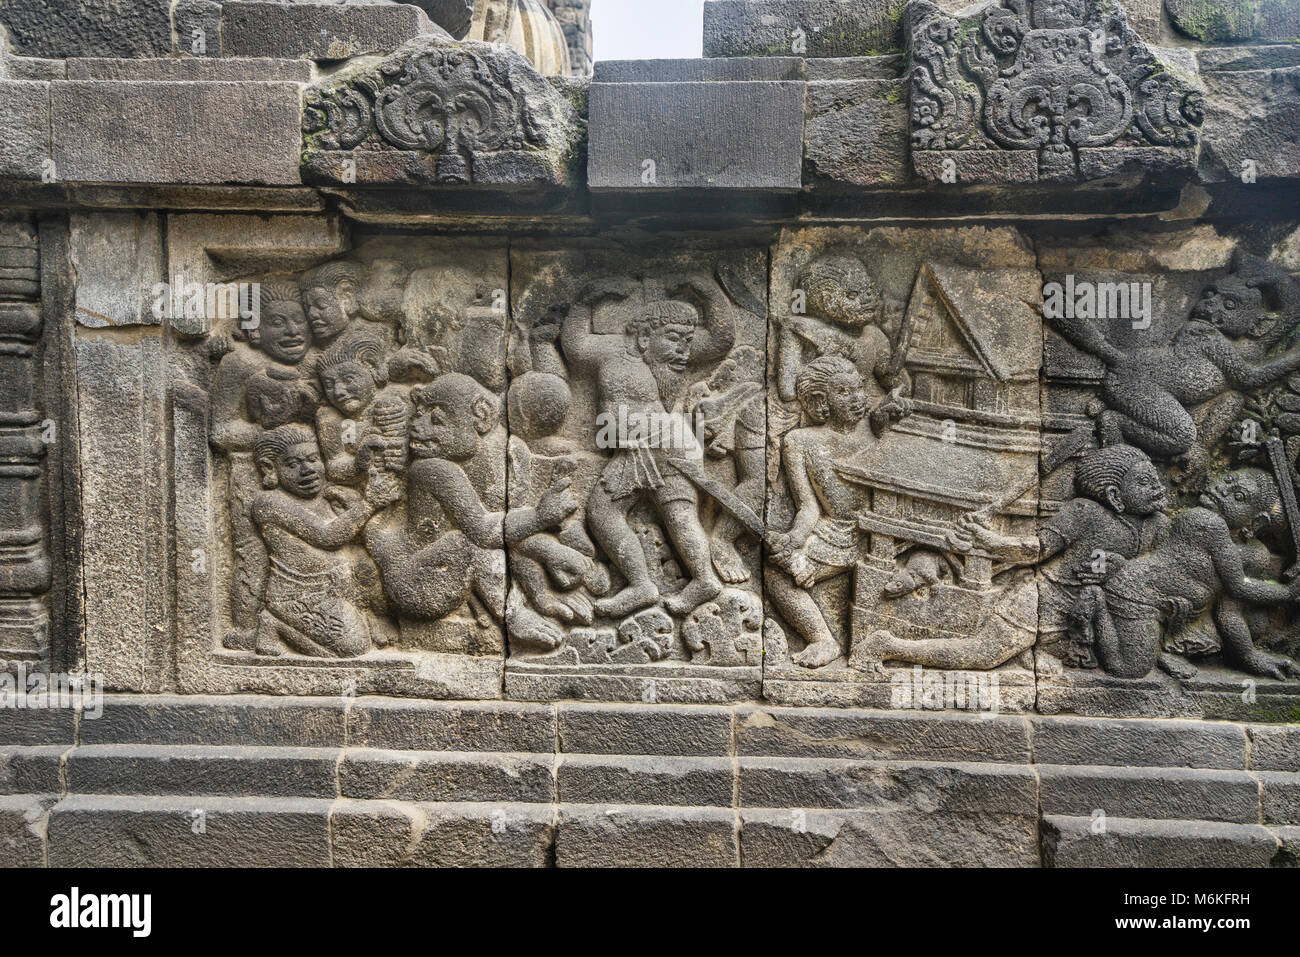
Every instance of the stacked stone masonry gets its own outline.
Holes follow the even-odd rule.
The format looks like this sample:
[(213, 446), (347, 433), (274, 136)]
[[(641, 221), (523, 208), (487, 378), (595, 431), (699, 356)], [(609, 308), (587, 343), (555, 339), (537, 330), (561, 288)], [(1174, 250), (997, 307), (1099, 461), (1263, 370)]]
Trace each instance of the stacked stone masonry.
[[(142, 3), (131, 17), (106, 17), (100, 0), (12, 1), (0, 11), (0, 697), (0, 862), (13, 864), (772, 865), (1296, 865), (1300, 790), (1300, 55), (1295, 4), (1096, 0), (707, 0), (703, 59), (594, 63), (589, 5), (565, 0)], [(85, 687), (108, 691), (101, 716)]]

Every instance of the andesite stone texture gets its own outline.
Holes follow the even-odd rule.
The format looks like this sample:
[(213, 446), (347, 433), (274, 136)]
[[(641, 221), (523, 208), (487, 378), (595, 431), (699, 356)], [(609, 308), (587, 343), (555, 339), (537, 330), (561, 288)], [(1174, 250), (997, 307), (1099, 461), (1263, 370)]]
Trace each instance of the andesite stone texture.
[(37, 865), (652, 866), (1294, 866), (1300, 857), (1300, 67), (1289, 8), (1109, 0), (713, 0), (706, 5), (704, 59), (596, 63), (586, 0), (139, 3), (131, 16), (104, 2), (12, 2), (0, 15), (0, 863)]

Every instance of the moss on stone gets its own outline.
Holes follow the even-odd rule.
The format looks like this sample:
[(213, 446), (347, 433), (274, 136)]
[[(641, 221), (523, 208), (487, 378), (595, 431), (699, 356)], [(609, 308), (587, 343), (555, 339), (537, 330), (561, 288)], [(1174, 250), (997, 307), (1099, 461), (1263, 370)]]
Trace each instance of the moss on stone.
[(1171, 5), (1170, 14), (1179, 30), (1196, 39), (1209, 43), (1246, 39), (1254, 35), (1256, 22), (1262, 6), (1262, 0), (1238, 0), (1226, 3), (1222, 0), (1182, 0)]

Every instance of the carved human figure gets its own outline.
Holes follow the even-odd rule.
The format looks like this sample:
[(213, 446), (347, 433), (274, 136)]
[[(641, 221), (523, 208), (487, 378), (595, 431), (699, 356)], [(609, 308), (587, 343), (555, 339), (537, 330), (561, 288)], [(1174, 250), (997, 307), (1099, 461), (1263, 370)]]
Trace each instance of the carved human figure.
[(1139, 678), (1151, 673), (1167, 642), (1210, 608), (1222, 639), (1225, 658), (1250, 673), (1277, 678), (1300, 675), (1300, 667), (1288, 659), (1266, 653), (1255, 647), (1242, 613), (1242, 603), (1275, 604), (1300, 601), (1300, 579), (1289, 586), (1247, 577), (1235, 535), (1255, 523), (1275, 521), (1281, 502), (1274, 478), (1259, 468), (1246, 468), (1225, 474), (1201, 498), (1201, 504), (1175, 517), (1166, 540), (1151, 552), (1125, 564), (1102, 585), (1089, 586), (1081, 595), (1077, 613), (1091, 621), (1099, 659), (1105, 671), (1120, 677)]
[[(768, 532), (771, 568), (766, 578), (769, 595), (784, 618), (808, 644), (793, 660), (802, 666), (816, 669), (843, 656), (844, 651), (807, 589), (852, 570), (860, 559), (858, 513), (869, 503), (863, 500), (864, 491), (838, 477), (834, 464), (861, 452), (877, 441), (864, 382), (856, 366), (844, 357), (824, 356), (807, 364), (797, 377), (796, 394), (810, 426), (788, 432), (782, 447), (782, 468), (797, 510), (792, 527), (784, 533)], [(906, 413), (901, 405), (889, 404), (885, 414), (891, 419)]]
[(371, 470), (397, 472), (405, 466), (407, 425), (410, 417), (409, 402), (404, 389), (388, 385), (387, 368), (382, 341), (370, 336), (357, 336), (334, 344), (317, 362), (317, 372), (327, 403), (317, 411), (316, 425), (331, 482), (355, 485), (371, 474)]
[[(723, 586), (713, 568), (709, 540), (699, 518), (699, 499), (696, 487), (679, 466), (702, 456), (690, 427), (683, 421), (674, 422), (667, 409), (680, 419), (679, 401), (691, 362), (725, 353), (735, 332), (704, 324), (704, 347), (694, 348), (700, 316), (695, 307), (678, 299), (648, 302), (627, 325), (623, 335), (594, 335), (589, 314), (573, 310), (562, 324), (561, 345), (574, 374), (593, 376), (597, 387), (599, 411), (611, 421), (656, 423), (655, 435), (618, 435), (610, 458), (588, 500), (587, 522), (592, 534), (627, 584), (621, 591), (596, 601), (597, 612), (607, 617), (621, 617), (660, 602), (673, 614), (684, 614), (720, 593)], [(640, 542), (628, 521), (629, 512), (644, 497), (658, 512), (690, 578), (681, 591), (662, 597), (652, 578)], [(716, 348), (720, 339), (727, 340), (720, 354)]]
[[(536, 507), (505, 511), (505, 435), (496, 398), (471, 377), (451, 372), (411, 392), (415, 408), (408, 439), (411, 457), (406, 486), (406, 522), (396, 527), (375, 522), (367, 529), (366, 543), (381, 571), (388, 599), (400, 614), (429, 622), (448, 616), (473, 596), (499, 622), (506, 616), (506, 544), (519, 545), (534, 559), (545, 553), (522, 544), (538, 533), (556, 527), (578, 508), (563, 481), (544, 494)], [(511, 612), (527, 617), (529, 611), (512, 605)], [(385, 504), (396, 504), (396, 494)]]
[(340, 560), (338, 551), (356, 538), (374, 511), (354, 490), (327, 486), (324, 466), (315, 435), (309, 427), (291, 423), (266, 432), (257, 439), (254, 455), (263, 490), (252, 500), (251, 517), (266, 545), (270, 566), (257, 633), (257, 651), (268, 656), (282, 653), (281, 642), (301, 654), (318, 657), (352, 658), (365, 653), (371, 647), (369, 623), (352, 601), (351, 565)]
[(246, 417), (249, 421), (264, 429), (274, 429), (283, 424), (312, 422), (321, 397), (301, 364), (312, 346), (312, 334), (297, 290), (288, 284), (267, 284), (261, 288), (262, 313), (257, 338), (258, 346), (267, 359), (248, 379), (244, 388)]
[[(1101, 394), (1107, 408), (1097, 417), (1103, 444), (1132, 443), (1156, 457), (1171, 458), (1191, 454), (1197, 468), (1214, 436), (1200, 436), (1190, 408), (1218, 398), (1230, 389), (1256, 390), (1300, 369), (1300, 347), (1273, 358), (1263, 358), (1263, 353), (1280, 342), (1300, 321), (1300, 309), (1275, 321), (1262, 343), (1240, 347), (1234, 342), (1255, 334), (1265, 314), (1261, 286), (1271, 285), (1280, 290), (1293, 284), (1283, 273), (1250, 260), (1243, 260), (1243, 270), (1207, 287), (1200, 302), (1169, 345), (1124, 351), (1110, 343), (1091, 320), (1079, 318), (1051, 320), (1068, 340), (1103, 361), (1108, 367)], [(1284, 301), (1293, 302), (1293, 290), (1283, 295)]]

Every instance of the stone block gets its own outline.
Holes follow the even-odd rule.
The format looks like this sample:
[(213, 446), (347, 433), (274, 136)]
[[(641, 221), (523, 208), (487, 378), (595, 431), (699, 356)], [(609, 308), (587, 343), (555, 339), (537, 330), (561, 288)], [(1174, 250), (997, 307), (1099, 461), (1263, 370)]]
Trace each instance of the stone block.
[(1228, 73), (1211, 72), (1204, 75), (1206, 94), (1204, 134), (1201, 162), (1201, 178), (1209, 182), (1241, 182), (1245, 173), (1252, 172), (1257, 182), (1300, 176), (1300, 144), (1296, 140), (1295, 131), (1300, 124), (1300, 66), (1282, 69), (1241, 70)]
[(0, 794), (7, 795), (57, 793), (65, 789), (60, 777), (62, 759), (68, 748), (56, 745), (13, 748), (0, 748)]
[(477, 702), (450, 704), (378, 698), (358, 698), (348, 712), (348, 741), (351, 747), (422, 751), (494, 751), (551, 754), (555, 749), (555, 714), (552, 706), (515, 703)]
[(1107, 818), (1101, 830), (1091, 817), (1049, 816), (1044, 817), (1044, 863), (1050, 867), (1124, 867), (1205, 868), (1269, 867), (1278, 852), (1279, 840), (1260, 825), (1180, 820), (1155, 820)]
[(66, 78), (70, 80), (216, 82), (265, 81), (310, 82), (313, 74), (312, 63), (303, 60), (267, 58), (171, 58), (126, 60), (106, 58), (76, 58), (68, 61)]
[(1300, 825), (1300, 774), (1289, 772), (1256, 772), (1259, 783), (1261, 811), (1260, 820), (1267, 825)]
[(909, 127), (906, 83), (902, 80), (845, 80), (841, 81), (817, 81), (808, 83), (804, 157), (809, 185), (817, 187), (880, 187), (903, 184), (911, 177), (907, 167)]
[(902, 47), (902, 20), (905, 0), (708, 0), (704, 7), (704, 56), (709, 57), (768, 56), (847, 57), (875, 55)]
[(1038, 765), (1042, 812), (1047, 814), (1086, 817), (1100, 810), (1108, 817), (1203, 820), (1236, 823), (1257, 823), (1260, 818), (1260, 785), (1249, 772), (1176, 768), (1117, 768), (1090, 766), (1074, 767)]
[(330, 866), (329, 825), (330, 800), (290, 798), (168, 797), (89, 795), (75, 795), (64, 799), (51, 810), (47, 828), (48, 862), (52, 867), (326, 867)]
[(62, 745), (68, 748), (75, 743), (77, 717), (74, 711), (68, 708), (46, 709), (26, 709), (0, 708), (0, 747), (21, 746)]
[(119, 0), (8, 0), (0, 10), (0, 23), (7, 27), (13, 53), (25, 56), (61, 59), (80, 56), (125, 58), (166, 56), (173, 52), (171, 10), (174, 0), (133, 0), (128, 15)]
[(1250, 40), (1274, 40), (1294, 42), (1300, 34), (1300, 8), (1291, 0), (1217, 0), (1211, 3), (1204, 0), (1165, 0), (1165, 5), (1175, 29), (1193, 39), (1212, 44), (1219, 44)]
[(313, 748), (343, 747), (345, 737), (343, 702), (324, 699), (278, 698), (251, 696), (106, 695), (102, 715), (96, 720), (82, 720), (79, 731), (80, 745), (115, 744), (182, 745)]
[(161, 324), (162, 319), (155, 315), (155, 287), (164, 280), (161, 222), (157, 213), (109, 212), (74, 212), (71, 218), (71, 253), (73, 266), (77, 270), (76, 317), (79, 324), (92, 328)]
[(800, 188), (804, 101), (804, 83), (788, 81), (593, 83), (591, 87), (588, 183), (593, 190), (649, 190), (667, 188), (792, 190)]
[(334, 867), (422, 867), (455, 868), (486, 867), (546, 867), (552, 864), (555, 838), (555, 809), (549, 805), (494, 803), (395, 804), (387, 801), (379, 802), (340, 800), (335, 805), (331, 816)]
[(734, 811), (728, 809), (692, 808), (626, 807), (601, 805), (561, 805), (557, 829), (555, 860), (558, 867), (734, 867), (739, 861)]
[(732, 713), (730, 709), (717, 707), (588, 705), (565, 702), (557, 706), (559, 729), (559, 751), (568, 754), (590, 754), (719, 756), (731, 753)]
[(1273, 726), (1251, 725), (1246, 729), (1250, 739), (1250, 769), (1255, 770), (1265, 770), (1295, 772), (1300, 772), (1300, 727), (1283, 725)]
[(54, 156), (60, 180), (68, 182), (298, 185), (300, 85), (274, 81), (176, 83), (172, 82), (68, 81), (51, 85)]
[(1223, 724), (1201, 724), (1185, 721), (1079, 719), (1038, 717), (1032, 719), (1034, 763), (1150, 767), (1187, 767), (1207, 769), (1246, 769), (1246, 736), (1243, 727)]
[(362, 4), (225, 2), (222, 7), (222, 46), (224, 56), (302, 58), (325, 61), (341, 60), (365, 54), (385, 53), (422, 34), (434, 33), (446, 36), (418, 7), (407, 4)]
[(1026, 720), (1012, 717), (993, 719), (962, 715), (827, 709), (741, 708), (737, 714), (737, 752), (744, 756), (772, 756), (802, 758), (839, 758), (863, 760), (982, 761), (1028, 763), (1030, 756), (1029, 724)]
[(1032, 816), (990, 811), (969, 816), (890, 809), (860, 810), (745, 809), (740, 812), (742, 861), (749, 867), (1038, 867), (1039, 857), (1036, 819)]
[(81, 745), (66, 759), (68, 791), (80, 794), (199, 795), (195, 800), (202, 800), (207, 796), (332, 798), (338, 793), (336, 775), (340, 751), (326, 748), (275, 748), (138, 744), (127, 745)]
[(392, 752), (350, 748), (339, 768), (340, 793), (346, 797), (365, 800), (393, 800), (409, 802), (474, 802), (553, 803), (555, 792), (552, 757), (498, 752)]
[(590, 755), (565, 755), (557, 768), (559, 801), (568, 804), (630, 804), (676, 806), (731, 807), (734, 801), (735, 773), (731, 758), (677, 757), (633, 757)]
[(52, 158), (50, 120), (49, 83), (35, 80), (15, 79), (2, 79), (0, 83), (0, 142), (5, 147), (0, 153), (0, 177), (27, 180), (40, 180), (43, 175), (56, 175), (56, 170), (48, 164)]
[(0, 867), (11, 868), (36, 868), (45, 866), (45, 831), (46, 817), (49, 807), (56, 800), (53, 796), (21, 795), (0, 795)]

